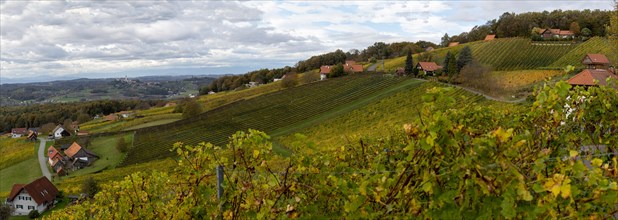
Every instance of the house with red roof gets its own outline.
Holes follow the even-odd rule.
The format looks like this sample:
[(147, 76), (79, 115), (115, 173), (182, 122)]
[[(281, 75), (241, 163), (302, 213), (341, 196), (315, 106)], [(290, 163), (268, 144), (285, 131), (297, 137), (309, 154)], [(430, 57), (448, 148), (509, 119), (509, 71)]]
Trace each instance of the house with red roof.
[(66, 159), (61, 154), (54, 146), (50, 146), (48, 149), (48, 162), (51, 168), (55, 171), (57, 175), (61, 176), (66, 174), (66, 171), (65, 167), (67, 163)]
[(609, 59), (605, 55), (601, 54), (587, 54), (582, 60), (582, 64), (586, 65), (588, 68), (582, 71), (568, 80), (568, 83), (574, 86), (590, 86), (607, 85), (607, 78), (618, 80), (618, 76), (615, 74), (614, 70), (609, 68)]
[(11, 131), (11, 137), (14, 138), (18, 138), (23, 136), (29, 133), (27, 133), (27, 128), (13, 128)]
[(37, 210), (40, 214), (54, 205), (58, 190), (46, 177), (42, 177), (27, 184), (14, 184), (8, 198), (6, 199), (6, 203), (12, 207), (15, 215), (26, 215), (33, 210)]
[[(347, 61), (342, 65), (345, 72), (348, 73), (356, 73), (363, 72), (364, 70), (362, 65), (358, 64), (354, 61)], [(320, 67), (320, 80), (323, 80), (327, 78), (328, 74), (330, 74), (331, 71), (333, 67), (334, 66), (324, 65)]]
[(64, 152), (68, 159), (71, 164), (72, 167), (77, 168), (82, 168), (88, 166), (94, 162), (98, 157), (97, 155), (90, 151), (82, 147), (77, 143), (73, 141), (73, 144), (67, 149)]
[(485, 41), (490, 41), (495, 39), (495, 34), (490, 34), (492, 35), (486, 35), (486, 36), (484, 40)]
[(569, 30), (553, 29), (540, 29), (540, 33), (539, 33), (544, 39), (559, 38), (565, 38), (574, 36), (574, 33)]
[(448, 45), (448, 47), (458, 46), (459, 44), (459, 42), (450, 42)]
[(437, 65), (435, 62), (419, 62), (416, 66), (415, 68), (419, 70), (419, 73), (421, 73), (425, 75), (434, 75), (435, 71), (442, 69), (442, 66)]

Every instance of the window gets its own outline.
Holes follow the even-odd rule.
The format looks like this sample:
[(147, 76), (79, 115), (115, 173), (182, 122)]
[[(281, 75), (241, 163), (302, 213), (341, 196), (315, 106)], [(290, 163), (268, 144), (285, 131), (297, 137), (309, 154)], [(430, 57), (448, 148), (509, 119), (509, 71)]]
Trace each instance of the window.
[(36, 208), (33, 206), (28, 206), (28, 210), (33, 210)]
[(23, 205), (16, 205), (16, 209), (23, 209)]

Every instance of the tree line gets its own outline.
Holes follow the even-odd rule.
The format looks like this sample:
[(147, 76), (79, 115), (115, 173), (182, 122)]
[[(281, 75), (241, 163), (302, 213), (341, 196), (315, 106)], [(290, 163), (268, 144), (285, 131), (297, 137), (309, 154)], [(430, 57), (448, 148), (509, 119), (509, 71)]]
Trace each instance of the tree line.
[(379, 59), (387, 59), (402, 56), (408, 51), (415, 53), (423, 52), (426, 48), (431, 47), (435, 48), (439, 46), (429, 41), (418, 41), (416, 42), (397, 42), (391, 43), (377, 42), (363, 50), (352, 49), (345, 53), (342, 49), (337, 49), (336, 51), (314, 56), (298, 62), (294, 67), (287, 66), (283, 68), (267, 69), (262, 69), (250, 72), (240, 75), (232, 75), (220, 77), (208, 85), (200, 89), (200, 94), (204, 95), (211, 91), (218, 92), (246, 88), (250, 82), (254, 82), (260, 84), (272, 83), (274, 79), (281, 78), (285, 75), (298, 73), (302, 73), (319, 68), (324, 65), (335, 65), (343, 63), (347, 60), (376, 62)]
[(448, 46), (448, 42), (458, 42), (463, 43), (482, 40), (489, 34), (496, 34), (497, 38), (520, 37), (533, 37), (532, 29), (536, 27), (541, 28), (555, 28), (563, 30), (572, 30), (576, 35), (583, 34), (587, 34), (590, 36), (606, 36), (606, 28), (609, 24), (611, 11), (593, 10), (585, 9), (587, 10), (568, 10), (564, 11), (560, 10), (537, 12), (516, 13), (504, 12), (498, 19), (488, 20), (485, 24), (473, 27), (470, 31), (461, 33), (453, 36), (444, 35), (441, 40), (441, 46)]
[(0, 108), (0, 132), (10, 132), (11, 128), (22, 127), (38, 127), (48, 123), (59, 124), (64, 123), (67, 119), (81, 123), (89, 121), (96, 115), (106, 115), (117, 112), (134, 109), (147, 109), (153, 106), (162, 106), (167, 102), (158, 100), (149, 100), (145, 101), (139, 100), (100, 100), (98, 101), (93, 101), (77, 103), (65, 103), (39, 104), (28, 106), (12, 106)]

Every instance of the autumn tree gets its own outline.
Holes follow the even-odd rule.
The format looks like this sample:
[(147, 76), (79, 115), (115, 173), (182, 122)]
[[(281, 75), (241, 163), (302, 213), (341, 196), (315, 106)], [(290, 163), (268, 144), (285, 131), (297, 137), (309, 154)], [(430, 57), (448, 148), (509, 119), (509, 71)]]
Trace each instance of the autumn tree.
[(281, 81), (281, 87), (284, 88), (290, 88), (294, 87), (299, 84), (298, 75), (295, 73), (288, 73)]
[(575, 21), (571, 23), (569, 29), (572, 32), (577, 36), (581, 35), (580, 34), (581, 29), (578, 22)]
[(189, 99), (184, 101), (182, 108), (182, 117), (186, 119), (186, 118), (190, 118), (198, 115), (202, 113), (203, 109), (202, 105), (197, 100), (193, 99)]

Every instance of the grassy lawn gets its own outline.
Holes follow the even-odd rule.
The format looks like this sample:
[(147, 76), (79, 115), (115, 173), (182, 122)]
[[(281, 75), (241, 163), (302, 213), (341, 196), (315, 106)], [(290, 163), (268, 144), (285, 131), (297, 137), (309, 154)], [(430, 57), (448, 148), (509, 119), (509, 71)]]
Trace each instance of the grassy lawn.
[[(34, 148), (35, 142), (26, 141), (25, 137), (17, 138), (12, 138), (9, 136), (0, 136), (0, 170), (9, 167), (18, 163), (30, 157), (34, 152)], [(37, 147), (39, 142), (36, 142)]]
[(125, 128), (124, 130), (131, 130), (148, 127), (160, 125), (170, 123), (175, 121), (180, 120), (180, 118), (176, 119), (174, 118), (170, 118), (172, 119), (164, 119), (148, 122), (147, 122), (143, 124), (133, 126)]
[(0, 170), (0, 199), (6, 198), (8, 195), (14, 183), (21, 183), (25, 184), (30, 182), (42, 176), (42, 173), (40, 169), (36, 153), (39, 145), (37, 141), (36, 145), (34, 143), (30, 143), (36, 147), (33, 147), (35, 151), (31, 153), (29, 157), (26, 159), (13, 165)]
[(98, 137), (92, 140), (91, 144), (86, 148), (93, 152), (100, 157), (91, 166), (78, 170), (69, 173), (69, 175), (61, 178), (62, 179), (69, 177), (78, 176), (91, 173), (95, 173), (106, 169), (110, 169), (115, 168), (123, 157), (124, 154), (117, 150), (116, 147), (117, 140), (121, 137), (124, 137), (127, 144), (131, 145), (133, 134), (131, 133), (126, 133), (122, 134), (109, 136)]

